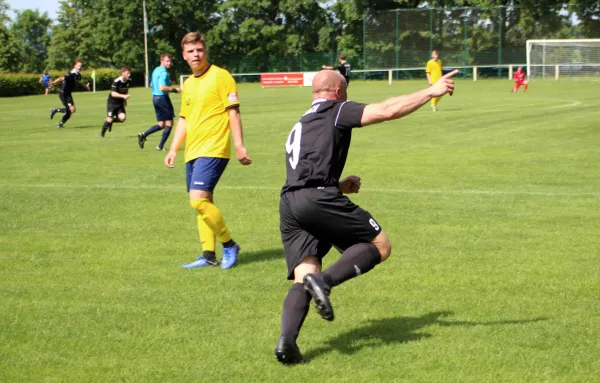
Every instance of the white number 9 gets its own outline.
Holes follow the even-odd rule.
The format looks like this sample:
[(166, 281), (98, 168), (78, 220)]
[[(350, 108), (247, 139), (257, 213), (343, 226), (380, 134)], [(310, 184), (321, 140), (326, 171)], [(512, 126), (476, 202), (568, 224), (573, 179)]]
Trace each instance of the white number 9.
[(289, 162), (292, 168), (292, 169), (296, 169), (299, 161), (300, 147), (301, 142), (302, 124), (299, 122), (294, 125), (294, 126), (288, 137), (286, 144), (286, 152), (290, 155)]
[(377, 223), (372, 217), (369, 221), (369, 222), (371, 225), (376, 231), (380, 229), (380, 227)]

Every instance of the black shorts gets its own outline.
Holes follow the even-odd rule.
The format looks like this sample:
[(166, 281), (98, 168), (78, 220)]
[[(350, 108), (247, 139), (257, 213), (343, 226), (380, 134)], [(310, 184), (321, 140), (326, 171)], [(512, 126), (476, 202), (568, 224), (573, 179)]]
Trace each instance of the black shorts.
[(75, 105), (74, 102), (73, 98), (71, 93), (64, 93), (63, 91), (59, 91), (59, 97), (61, 101), (66, 108), (70, 108), (70, 107)]
[(336, 187), (326, 187), (322, 188), (307, 188), (283, 193), (280, 198), (280, 229), (288, 270), (288, 279), (293, 280), (295, 267), (307, 256), (315, 256), (320, 260), (326, 255), (333, 245), (341, 252), (358, 243), (370, 243), (381, 231), (381, 227), (369, 213), (353, 203)]
[(125, 106), (124, 103), (120, 104), (116, 104), (112, 103), (108, 102), (110, 103), (107, 103), (107, 116), (112, 118), (117, 117), (120, 113), (126, 114)]
[(173, 106), (169, 96), (167, 95), (153, 95), (153, 104), (155, 109), (156, 119), (158, 121), (170, 121), (174, 119), (175, 115)]

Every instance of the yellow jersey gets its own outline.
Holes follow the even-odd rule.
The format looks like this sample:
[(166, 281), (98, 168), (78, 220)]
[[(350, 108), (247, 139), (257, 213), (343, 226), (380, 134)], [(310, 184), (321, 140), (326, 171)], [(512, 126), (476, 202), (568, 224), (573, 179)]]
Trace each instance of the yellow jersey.
[(429, 73), (433, 84), (435, 82), (442, 77), (442, 69), (443, 67), (442, 62), (440, 59), (434, 60), (432, 59), (427, 62), (426, 67), (426, 73)]
[(186, 163), (199, 157), (230, 158), (230, 137), (231, 133), (228, 109), (239, 105), (239, 103), (235, 81), (229, 72), (212, 64), (205, 73), (198, 77), (192, 76), (185, 80), (182, 93), (182, 100), (180, 114), (186, 121), (187, 132), (184, 158)]

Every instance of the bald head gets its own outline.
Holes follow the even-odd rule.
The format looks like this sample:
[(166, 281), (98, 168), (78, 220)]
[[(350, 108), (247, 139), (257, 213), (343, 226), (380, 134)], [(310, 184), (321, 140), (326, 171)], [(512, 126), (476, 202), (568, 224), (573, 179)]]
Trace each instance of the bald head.
[(313, 101), (315, 99), (324, 98), (330, 100), (346, 100), (347, 96), (346, 92), (347, 86), (345, 78), (337, 71), (323, 70), (315, 75), (312, 82)]

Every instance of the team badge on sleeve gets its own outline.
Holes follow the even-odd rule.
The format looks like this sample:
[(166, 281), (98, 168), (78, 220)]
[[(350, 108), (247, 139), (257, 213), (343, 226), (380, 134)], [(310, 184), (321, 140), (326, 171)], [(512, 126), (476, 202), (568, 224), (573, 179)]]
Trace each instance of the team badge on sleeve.
[(229, 94), (228, 95), (228, 101), (231, 102), (239, 102), (238, 98), (237, 93), (231, 93)]

